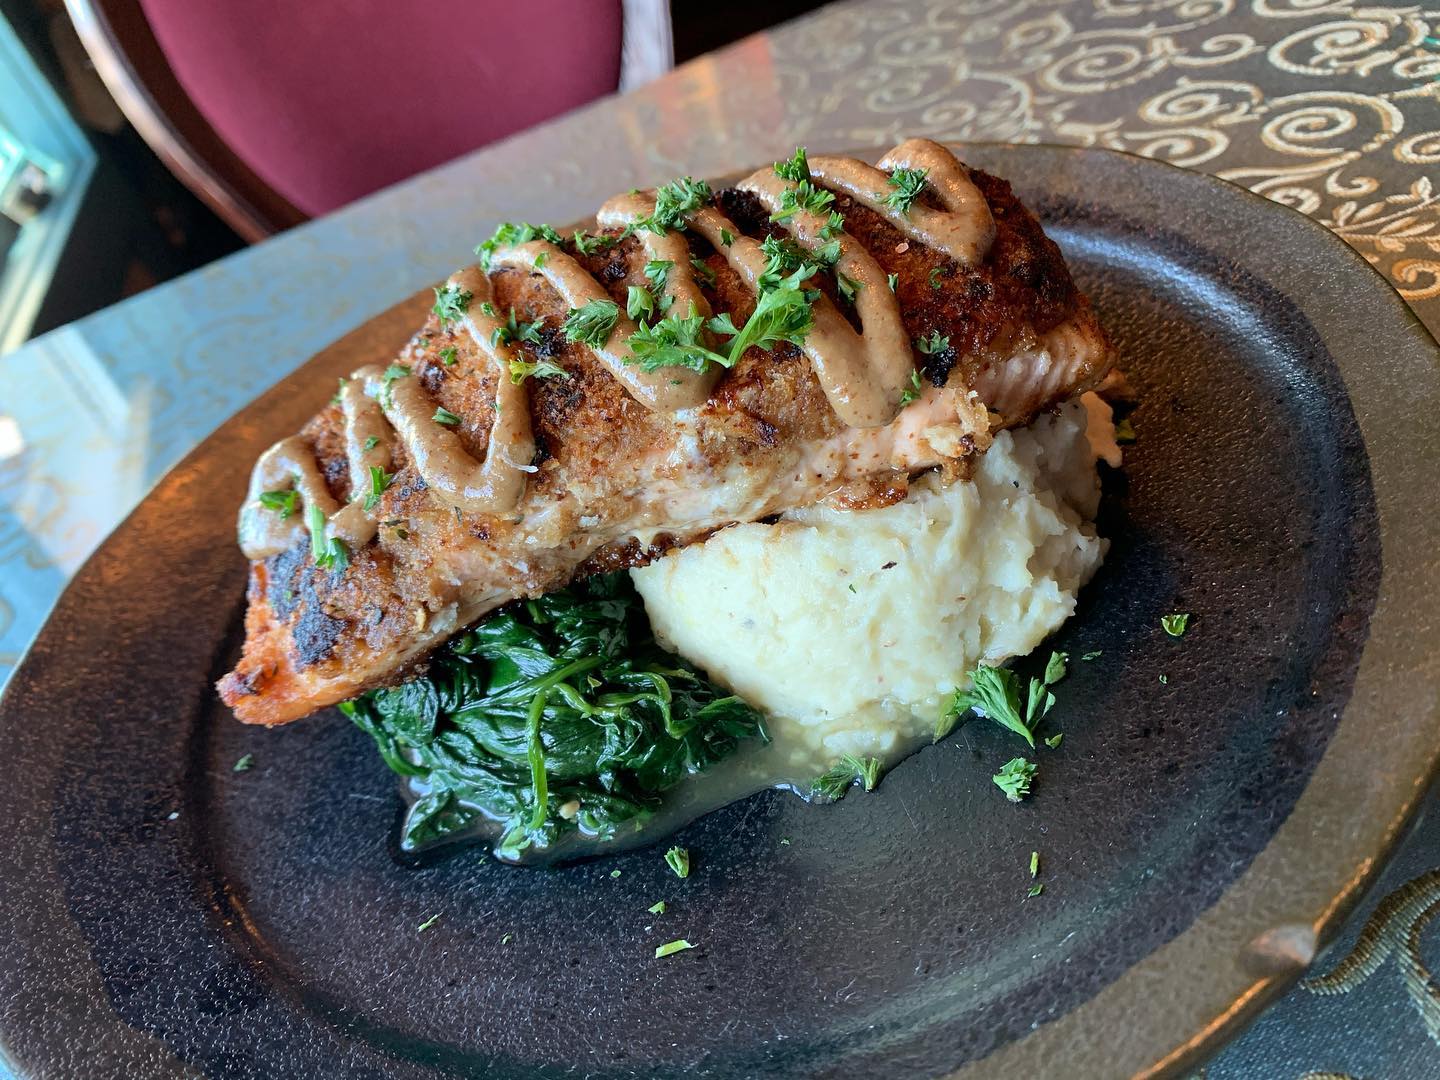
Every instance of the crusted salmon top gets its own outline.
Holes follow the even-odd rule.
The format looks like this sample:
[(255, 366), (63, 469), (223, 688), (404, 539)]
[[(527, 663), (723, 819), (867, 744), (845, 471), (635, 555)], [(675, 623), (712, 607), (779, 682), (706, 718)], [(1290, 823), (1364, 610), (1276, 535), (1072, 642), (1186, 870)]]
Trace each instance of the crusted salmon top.
[(244, 654), (219, 691), (243, 721), (278, 724), (398, 678), (444, 639), (506, 601), (559, 588), (579, 574), (634, 565), (735, 522), (761, 519), (826, 498), (855, 509), (899, 501), (916, 471), (939, 467), (956, 477), (997, 427), (1016, 424), (1098, 383), (1112, 364), (1111, 348), (1053, 244), (1004, 181), (967, 168), (937, 143), (910, 139), (873, 166), (851, 159), (797, 155), (718, 193), (690, 178), (610, 200), (596, 217), (598, 231), (564, 236), (546, 226), (504, 225), (477, 251), (481, 260), (438, 287), (433, 313), (391, 366), (359, 368), (303, 431), (272, 446), (257, 464), (239, 522), (240, 543), (252, 561)]

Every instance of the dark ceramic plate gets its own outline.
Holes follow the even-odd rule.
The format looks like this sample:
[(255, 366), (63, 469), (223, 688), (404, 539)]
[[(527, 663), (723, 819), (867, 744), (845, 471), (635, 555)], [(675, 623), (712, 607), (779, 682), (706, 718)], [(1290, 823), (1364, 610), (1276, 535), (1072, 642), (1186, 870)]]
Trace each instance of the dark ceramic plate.
[[(400, 305), (335, 345), (221, 429), (169, 475), (78, 575), (16, 674), (0, 707), (6, 766), (0, 808), (10, 836), (0, 874), (0, 1041), (22, 1077), (565, 1077), (900, 1075), (1104, 1076), (1183, 1069), (1213, 1050), (1301, 973), (1378, 870), (1428, 783), (1440, 744), (1440, 660), (1432, 623), (1440, 581), (1440, 375), (1435, 344), (1392, 290), (1346, 245), (1297, 214), (1200, 175), (1106, 152), (976, 145), (966, 160), (1008, 176), (1046, 222), (1119, 343), (1140, 401), (1128, 467), (1110, 481), (1101, 522), (1113, 550), (1055, 647), (1104, 655), (1072, 666), (1056, 716), (1064, 735), (1030, 801), (1009, 805), (988, 779), (1016, 744), (994, 725), (977, 724), (904, 762), (874, 792), (823, 808), (769, 792), (707, 816), (678, 837), (696, 856), (690, 880), (674, 879), (655, 848), (550, 872), (503, 868), (473, 849), (417, 868), (394, 857), (399, 800), (368, 739), (334, 713), (272, 733), (236, 725), (210, 690), (238, 649), (245, 570), (231, 528), (250, 462), (270, 440), (299, 426), (342, 371), (387, 354), (406, 337), (424, 303)], [(1168, 639), (1158, 618), (1173, 609), (1197, 615), (1183, 641)], [(1041, 852), (1044, 895), (1026, 901), (1030, 851)], [(656, 962), (654, 945), (683, 935), (699, 949)]]

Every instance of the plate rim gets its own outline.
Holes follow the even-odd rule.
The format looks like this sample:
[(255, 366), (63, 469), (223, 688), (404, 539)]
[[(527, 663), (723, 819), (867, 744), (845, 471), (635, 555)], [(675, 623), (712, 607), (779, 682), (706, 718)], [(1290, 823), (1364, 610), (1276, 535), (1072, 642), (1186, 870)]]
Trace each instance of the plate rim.
[[(1142, 1076), (1178, 1075), (1211, 1056), (1296, 983), (1375, 881), (1403, 838), (1440, 769), (1440, 660), (1395, 649), (1380, 659), (1372, 655), (1376, 619), (1407, 597), (1395, 587), (1388, 543), (1397, 520), (1387, 522), (1372, 448), (1399, 436), (1357, 407), (1351, 375), (1373, 381), (1387, 358), (1344, 360), (1336, 353), (1336, 363), (1370, 458), (1382, 555), (1379, 593), (1352, 694), (1324, 751), (1289, 814), (1246, 868), (1194, 922), (1072, 1010), (949, 1074), (967, 1079), (986, 1071), (1023, 1075), (1065, 1059), (1076, 1075), (1112, 1074), (1117, 1067)], [(1206, 945), (1236, 917), (1230, 909), (1260, 887), (1273, 894), (1280, 886), (1258, 884), (1258, 873), (1283, 837), (1288, 852), (1309, 850), (1296, 837), (1319, 834), (1305, 825), (1328, 818), (1319, 804), (1353, 788), (1332, 775), (1345, 747), (1359, 735), (1371, 742), (1373, 734), (1358, 729), (1368, 717), (1356, 704), (1393, 696), (1374, 681), (1393, 676), (1394, 654), (1422, 673), (1437, 693), (1403, 714), (1414, 726), (1406, 743), (1383, 744), (1386, 767), (1404, 769), (1366, 805), (1368, 843), (1351, 837), (1345, 849), (1357, 865), (1318, 896), (1314, 887), (1290, 906), (1295, 917), (1274, 927), (1311, 933), (1270, 940), (1276, 952), (1253, 956), (1253, 970), (1236, 963), (1225, 983), (1214, 982), (1189, 1031), (1172, 1033), (1135, 1023), (1149, 994), (1141, 986), (1146, 967), (1173, 955), (1183, 943)], [(83, 585), (104, 573), (116, 543), (153, 501), (175, 491), (200, 460), (213, 457), (228, 440), (256, 441), (262, 432), (293, 430), (314, 412), (310, 395), (296, 392), (345, 367), (352, 340), (392, 325), (403, 342), (428, 304), (428, 287), (373, 316), (295, 368), (214, 429), (164, 475), (94, 551), (63, 590), (41, 628), (23, 652), (0, 699), (0, 738), (16, 721), (22, 686), (37, 681), (34, 660), (64, 643), (61, 623)], [(1327, 249), (1350, 283), (1360, 269), (1394, 333), (1428, 355), (1431, 378), (1440, 378), (1440, 345), (1388, 280), (1343, 239), (1307, 215), (1218, 177), (1117, 150), (1042, 143), (946, 142), (951, 147), (1022, 157), (1032, 151), (1085, 159), (1123, 159), (1130, 168), (1164, 170), (1179, 184), (1209, 189), (1218, 200), (1235, 199), (1309, 234), (1310, 243)], [(1128, 1029), (1124, 1062), (1117, 1058), (1117, 1045), (1102, 1038), (1108, 1024), (1123, 1022)], [(23, 1076), (6, 1032), (0, 1029), (0, 1057)], [(24, 981), (6, 965), (0, 967), (0, 988), (21, 990)], [(1440, 447), (1416, 445), (1430, 463), (1440, 466)], [(881, 146), (850, 152), (874, 158)], [(1319, 333), (1328, 342), (1338, 331), (1327, 329)], [(1411, 588), (1410, 606), (1424, 589)], [(1412, 522), (1402, 536), (1424, 528)], [(1430, 584), (1440, 578), (1431, 566)]]

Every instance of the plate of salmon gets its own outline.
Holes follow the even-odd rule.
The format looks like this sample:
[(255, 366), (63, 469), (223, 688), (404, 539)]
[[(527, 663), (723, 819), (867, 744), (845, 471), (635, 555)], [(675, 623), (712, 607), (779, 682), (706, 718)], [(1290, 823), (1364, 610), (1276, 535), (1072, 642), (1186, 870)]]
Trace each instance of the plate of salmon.
[(1032, 1075), (1059, 1059), (1073, 1076), (1183, 1074), (1311, 968), (1404, 830), (1440, 753), (1440, 660), (1422, 645), (1435, 587), (1440, 350), (1389, 286), (1339, 239), (1300, 215), (1214, 179), (1106, 151), (911, 140), (858, 153), (806, 151), (724, 178), (677, 177), (610, 197), (581, 223), (496, 222), (470, 264), (345, 336), (226, 424), (175, 469), (78, 574), (0, 701), (13, 778), (0, 792), (15, 838), (0, 880), (0, 1044), (20, 1075), (263, 1076)]

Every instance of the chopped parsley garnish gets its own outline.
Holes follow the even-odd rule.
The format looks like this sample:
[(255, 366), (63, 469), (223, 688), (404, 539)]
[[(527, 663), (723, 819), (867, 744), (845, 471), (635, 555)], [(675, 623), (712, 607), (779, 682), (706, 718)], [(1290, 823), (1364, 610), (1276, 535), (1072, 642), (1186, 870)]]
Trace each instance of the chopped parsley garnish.
[(647, 910), (649, 913), (658, 915), (666, 913), (666, 902), (662, 900), (650, 906)]
[(1190, 618), (1190, 613), (1167, 614), (1161, 618), (1162, 627), (1169, 636), (1177, 638), (1183, 636), (1187, 629)]
[(1022, 758), (1014, 758), (1007, 762), (998, 773), (992, 776), (992, 780), (1005, 794), (1009, 801), (1018, 803), (1030, 793), (1030, 787), (1038, 767)]
[(500, 249), (527, 243), (538, 238), (543, 239), (557, 245), (563, 243), (563, 238), (551, 227), (543, 224), (539, 226), (523, 223), (501, 223), (490, 238), (475, 248), (475, 254), (480, 258), (482, 268), (488, 271), (494, 254)]
[(380, 465), (369, 466), (370, 490), (364, 501), (363, 508), (367, 514), (371, 512), (379, 502), (383, 494), (394, 478), (393, 474), (387, 473)]
[(336, 393), (332, 397), (331, 404), (337, 405), (341, 404), (343, 391), (348, 381), (345, 377), (338, 378), (338, 385)]
[(762, 289), (754, 309), (743, 328), (737, 331), (728, 313), (711, 320), (709, 326), (712, 331), (734, 335), (729, 344), (729, 355), (732, 364), (738, 361), (751, 346), (771, 348), (782, 342), (801, 345), (814, 323), (812, 306), (819, 292), (802, 288), (803, 283), (816, 272), (816, 267), (804, 265), (769, 289)]
[(1135, 443), (1137, 439), (1136, 432), (1129, 418), (1125, 418), (1115, 423), (1115, 443), (1122, 445)]
[(438, 913), (431, 916), (418, 926), (417, 931), (422, 932), (428, 929), (436, 923), (442, 915)]
[(697, 257), (692, 257), (691, 262), (692, 267), (700, 281), (706, 285), (713, 286), (716, 281), (716, 275), (713, 269), (703, 260)]
[(461, 417), (442, 407), (438, 407), (432, 417), (432, 421), (445, 426), (457, 426), (461, 421)]
[(439, 351), (439, 357), (445, 366), (451, 366), (456, 362), (457, 356), (457, 349), (454, 347), (447, 347)]
[(438, 318), (443, 328), (448, 328), (451, 323), (458, 321), (467, 313), (473, 294), (469, 291), (460, 289), (456, 284), (449, 283), (434, 289), (435, 299), (432, 311)]
[(664, 291), (667, 282), (669, 273), (674, 264), (672, 260), (648, 260), (642, 273), (650, 283), (653, 293), (658, 296)]
[(381, 393), (382, 403), (388, 406), (391, 402), (391, 387), (394, 382), (411, 374), (411, 369), (403, 365), (397, 364), (391, 364), (386, 368), (381, 380)]
[(1044, 741), (1048, 748), (1055, 749), (1059, 747), (1064, 737), (1063, 733), (1059, 733), (1045, 738)]
[(500, 940), (501, 945), (507, 945), (511, 941), (513, 937), (513, 933), (505, 933)]
[(923, 386), (921, 382), (919, 371), (912, 369), (910, 383), (902, 392), (900, 402), (902, 408), (908, 405), (922, 396), (923, 392)]
[(487, 301), (480, 304), (480, 309), (483, 314), (489, 317), (494, 318), (498, 317), (498, 312), (493, 303)]
[(862, 285), (842, 273), (836, 272), (836, 281), (839, 291), (850, 304), (854, 305), (857, 293)]
[(711, 350), (701, 341), (706, 319), (697, 313), (692, 302), (689, 317), (673, 315), (649, 325), (640, 325), (629, 339), (628, 346), (631, 354), (627, 361), (636, 363), (646, 372), (663, 367), (686, 367), (703, 373), (711, 362), (726, 368), (731, 365), (734, 352), (727, 356)]
[(928, 280), (931, 288), (937, 290), (942, 289), (942, 284), (940, 279), (942, 275), (942, 267), (933, 267), (928, 276)]
[(950, 345), (948, 336), (942, 335), (938, 330), (934, 330), (928, 336), (916, 339), (914, 343), (917, 350), (924, 355), (932, 355), (944, 351)]
[(734, 239), (734, 235), (727, 229), (722, 227), (720, 231), (720, 239), (722, 246), (732, 246)]
[(542, 251), (536, 255), (533, 264), (534, 269), (538, 270), (542, 269), (548, 260), (548, 252)]
[(1168, 675), (1162, 673), (1159, 677), (1159, 682), (1164, 685), (1168, 685)]
[(770, 215), (770, 220), (776, 222), (786, 220), (798, 212), (818, 213), (826, 213), (834, 200), (834, 195), (828, 191), (818, 188), (809, 179), (783, 190), (780, 201), (780, 209)]
[(232, 771), (237, 773), (247, 771), (253, 767), (254, 761), (252, 753), (246, 753), (237, 760), (232, 767)]
[(342, 572), (349, 566), (350, 552), (345, 543), (337, 537), (326, 538), (326, 519), (324, 513), (317, 507), (312, 505), (307, 507), (307, 521), (311, 535), (311, 545), (312, 557), (317, 568)]
[(667, 850), (664, 857), (667, 864), (677, 877), (683, 879), (688, 878), (690, 871), (690, 857), (688, 849), (677, 846), (673, 846)]
[(268, 491), (260, 494), (259, 501), (264, 508), (278, 513), (282, 521), (293, 515), (298, 503), (298, 493), (293, 489), (279, 491)]
[(621, 877), (623, 873), (623, 871), (617, 868), (610, 871), (610, 875), (611, 879), (617, 879)]
[(1063, 679), (1067, 672), (1068, 653), (1057, 651), (1052, 651), (1045, 670), (1044, 679), (1046, 685), (1052, 685)]
[(679, 952), (696, 948), (693, 944), (684, 939), (676, 939), (655, 948), (655, 958), (664, 958)]
[(374, 449), (379, 444), (379, 438), (376, 436), (368, 436), (363, 445), (363, 451), (368, 452)]
[(509, 362), (510, 377), (513, 384), (519, 385), (527, 378), (570, 378), (569, 373), (563, 368), (549, 360), (543, 359), (533, 362), (529, 362), (522, 359), (516, 359)]
[(686, 215), (710, 202), (713, 193), (707, 182), (689, 177), (682, 177), (659, 187), (656, 192), (655, 208), (650, 216), (634, 224), (631, 228), (635, 230), (643, 228), (660, 235), (683, 226)]
[(1039, 855), (1038, 851), (1032, 851), (1030, 856), (1029, 865), (1029, 874), (1032, 879), (1037, 876), (1039, 867)]
[[(844, 229), (845, 219), (839, 211), (831, 211), (825, 224), (819, 230), (820, 239), (830, 240), (834, 238)], [(838, 241), (836, 247), (838, 253)], [(836, 261), (832, 258), (830, 262)]]
[(1022, 736), (1033, 749), (1035, 745), (1033, 730), (1053, 706), (1055, 699), (1047, 687), (1065, 676), (1066, 653), (1051, 652), (1044, 679), (1031, 678), (1022, 703), (1020, 679), (1013, 671), (982, 664), (968, 674), (973, 684), (971, 689), (959, 692), (937, 722), (934, 735), (936, 742), (950, 733), (964, 714), (972, 709)]
[(628, 287), (627, 300), (627, 314), (632, 320), (641, 321), (654, 314), (655, 304), (654, 297), (647, 287), (632, 285)]
[(812, 792), (833, 800), (841, 799), (855, 782), (862, 782), (866, 791), (872, 791), (878, 781), (881, 761), (874, 757), (862, 759), (852, 755), (844, 755), (832, 768), (812, 781)]
[(898, 274), (891, 273), (887, 275), (887, 281), (889, 288), (892, 293), (896, 292), (898, 281)]
[(1033, 898), (1042, 894), (1044, 890), (1044, 883), (1034, 883), (1029, 889), (1026, 894), (1027, 898)]
[(1097, 659), (1103, 655), (1103, 650), (1092, 650), (1081, 655), (1080, 659), (1085, 662), (1089, 662)]
[(619, 306), (612, 301), (607, 299), (595, 299), (577, 309), (570, 309), (562, 327), (567, 341), (580, 342), (597, 348), (603, 346), (612, 332), (619, 317)]
[(589, 256), (613, 245), (617, 242), (615, 238), (602, 234), (588, 234), (581, 230), (576, 230), (573, 235), (574, 246), (580, 254)]
[(773, 167), (776, 174), (782, 179), (795, 183), (809, 181), (811, 176), (808, 166), (807, 152), (805, 147), (797, 147), (792, 157), (784, 161), (775, 162)]
[(924, 189), (928, 170), (920, 169), (898, 168), (891, 173), (888, 179), (889, 186), (894, 189), (887, 194), (885, 204), (902, 215), (908, 214), (912, 205)]

